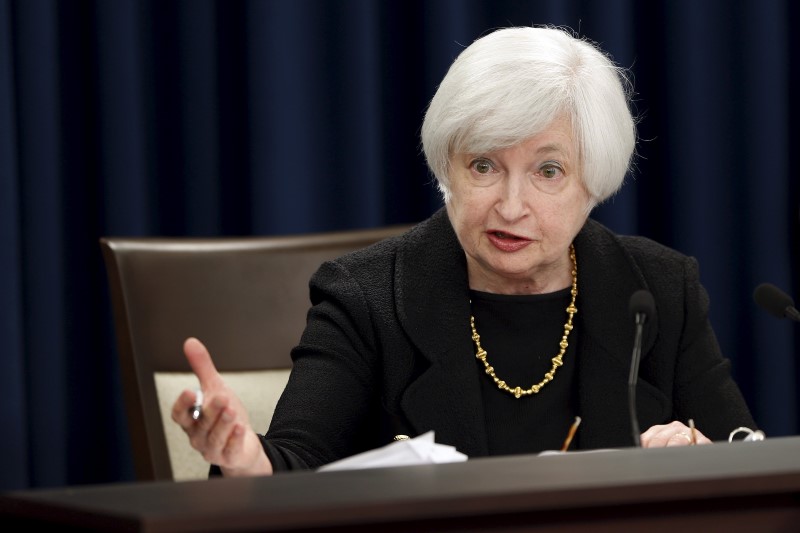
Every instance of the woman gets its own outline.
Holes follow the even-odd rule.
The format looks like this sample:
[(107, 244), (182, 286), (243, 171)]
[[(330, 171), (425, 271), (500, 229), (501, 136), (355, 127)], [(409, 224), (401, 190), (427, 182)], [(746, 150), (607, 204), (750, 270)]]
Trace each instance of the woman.
[(627, 385), (634, 328), (627, 301), (640, 288), (652, 292), (658, 314), (648, 319), (636, 399), (643, 447), (686, 445), (691, 441), (688, 419), (697, 422), (696, 441), (702, 444), (725, 438), (735, 427), (755, 425), (707, 320), (708, 301), (695, 260), (644, 238), (617, 236), (587, 217), (593, 208), (620, 189), (636, 144), (625, 75), (596, 47), (555, 28), (507, 28), (474, 41), (454, 62), (430, 103), (422, 129), (423, 150), (445, 200), (445, 208), (404, 235), (322, 265), (311, 281), (312, 304), (307, 328), (293, 354), (294, 368), (266, 436), (257, 436), (237, 398), (224, 385), (203, 345), (196, 338), (185, 341), (185, 353), (205, 392), (204, 416), (195, 422), (188, 413), (195, 396), (186, 390), (174, 404), (173, 418), (187, 432), (193, 446), (226, 475), (257, 475), (285, 469), (312, 468), (388, 443), (395, 434), (417, 435), (434, 429), (437, 442), (452, 445), (470, 457), (558, 449), (576, 415), (583, 420), (572, 447), (582, 449), (632, 446)]

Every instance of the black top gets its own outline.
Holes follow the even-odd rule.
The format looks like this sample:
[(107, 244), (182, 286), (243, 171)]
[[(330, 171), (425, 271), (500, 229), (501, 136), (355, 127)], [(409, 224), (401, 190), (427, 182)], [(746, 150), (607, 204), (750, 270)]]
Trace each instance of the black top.
[[(505, 381), (511, 387), (519, 386), (525, 390), (539, 383), (552, 368), (552, 360), (560, 351), (560, 343), (568, 316), (566, 309), (571, 300), (570, 287), (554, 293), (534, 295), (501, 295), (470, 290), (473, 315), (482, 346), (498, 378)], [(562, 359), (564, 364), (557, 369), (553, 379), (540, 389), (538, 393), (518, 398), (498, 388), (480, 360), (475, 358), (480, 378), (490, 455), (520, 454), (560, 449), (574, 419), (577, 402), (576, 389), (574, 381), (578, 336), (574, 328), (568, 338), (568, 348)], [(569, 449), (576, 449), (578, 442), (577, 437)]]

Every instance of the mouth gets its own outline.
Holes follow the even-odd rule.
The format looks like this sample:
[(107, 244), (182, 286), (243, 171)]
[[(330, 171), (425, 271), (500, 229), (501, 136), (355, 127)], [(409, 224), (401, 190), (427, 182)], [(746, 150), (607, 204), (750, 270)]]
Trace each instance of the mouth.
[(508, 240), (515, 241), (526, 241), (531, 240), (526, 238), (506, 232), (493, 230), (491, 230), (486, 232), (498, 239)]
[(533, 242), (531, 239), (503, 231), (495, 230), (491, 230), (487, 232), (489, 242), (498, 250), (509, 253), (517, 252), (525, 248)]

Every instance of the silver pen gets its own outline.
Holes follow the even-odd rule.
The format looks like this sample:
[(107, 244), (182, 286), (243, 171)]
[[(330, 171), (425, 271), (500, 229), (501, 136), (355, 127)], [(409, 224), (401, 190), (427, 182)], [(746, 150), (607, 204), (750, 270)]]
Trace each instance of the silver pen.
[(189, 412), (193, 420), (198, 420), (201, 418), (202, 414), (203, 394), (202, 389), (198, 388), (195, 394), (195, 401)]

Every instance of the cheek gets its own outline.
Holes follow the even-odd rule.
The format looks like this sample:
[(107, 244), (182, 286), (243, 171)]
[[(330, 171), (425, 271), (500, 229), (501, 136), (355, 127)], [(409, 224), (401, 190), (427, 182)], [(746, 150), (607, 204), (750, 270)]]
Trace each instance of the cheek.
[(452, 191), (456, 194), (451, 194), (451, 198), (446, 207), (451, 222), (462, 245), (468, 249), (472, 248), (479, 239), (487, 220), (488, 213), (487, 202), (483, 201), (481, 195), (471, 191)]
[(494, 187), (463, 187), (452, 196), (452, 202), (454, 202), (459, 206), (460, 210), (469, 213), (472, 217), (477, 213), (485, 213), (491, 209), (493, 205), (497, 202), (498, 194)]
[(475, 198), (473, 191), (469, 188), (452, 184), (450, 197), (447, 206), (448, 211), (453, 221), (462, 220), (474, 210)]
[(553, 201), (542, 206), (540, 212), (540, 224), (550, 226), (550, 229), (565, 234), (574, 234), (581, 228), (585, 221), (588, 213), (587, 209), (588, 201), (588, 196), (582, 193), (576, 193), (563, 198), (558, 201)]

